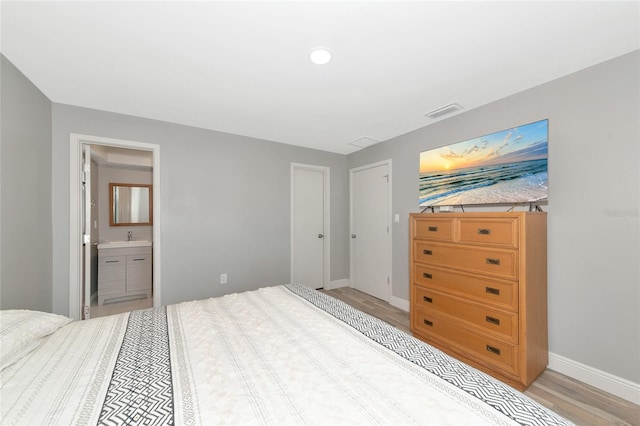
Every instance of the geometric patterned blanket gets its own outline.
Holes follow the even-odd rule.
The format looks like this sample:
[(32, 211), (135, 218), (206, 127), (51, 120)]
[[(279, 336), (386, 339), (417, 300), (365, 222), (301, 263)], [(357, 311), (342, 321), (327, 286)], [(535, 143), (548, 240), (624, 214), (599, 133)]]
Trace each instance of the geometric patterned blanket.
[(152, 424), (163, 425), (174, 425), (172, 390), (172, 383), (167, 324), (166, 307), (135, 311), (130, 314), (125, 336), (119, 353), (100, 415), (98, 425), (148, 425)]

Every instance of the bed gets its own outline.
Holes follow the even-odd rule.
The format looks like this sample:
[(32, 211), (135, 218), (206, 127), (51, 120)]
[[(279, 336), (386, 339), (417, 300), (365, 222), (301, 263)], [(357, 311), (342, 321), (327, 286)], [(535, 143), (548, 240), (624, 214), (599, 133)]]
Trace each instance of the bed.
[(491, 424), (566, 425), (571, 423), (517, 391), (393, 327), (327, 295), (296, 284), (291, 284), (78, 322), (57, 315), (24, 311), (2, 311), (1, 418), (1, 425), (150, 424), (204, 425), (225, 424), (342, 424), (437, 424), (474, 425)]

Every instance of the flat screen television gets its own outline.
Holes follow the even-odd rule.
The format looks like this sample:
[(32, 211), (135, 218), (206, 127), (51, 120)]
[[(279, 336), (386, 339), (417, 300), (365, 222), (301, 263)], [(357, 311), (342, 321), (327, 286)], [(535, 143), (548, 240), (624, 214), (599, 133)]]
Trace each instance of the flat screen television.
[(539, 121), (500, 131), (476, 138), (421, 152), (420, 157), (419, 192), (419, 206), (423, 208), (439, 206), (503, 204), (518, 204), (529, 203), (538, 205), (547, 201), (548, 191), (548, 119)]

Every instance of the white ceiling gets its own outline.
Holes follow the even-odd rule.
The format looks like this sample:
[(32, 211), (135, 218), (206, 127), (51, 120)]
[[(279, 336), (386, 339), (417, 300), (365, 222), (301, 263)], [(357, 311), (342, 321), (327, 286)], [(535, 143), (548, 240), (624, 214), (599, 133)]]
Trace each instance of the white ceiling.
[[(248, 2), (1, 2), (1, 52), (54, 102), (133, 115), (346, 154), (361, 149), (349, 143), (362, 138), (365, 143), (383, 141), (446, 118), (430, 119), (424, 113), (455, 101), (463, 106), (465, 111), (640, 48), (640, 10), (638, 1), (525, 2), (449, 1), (400, 2), (396, 1)], [(307, 56), (316, 45), (331, 49), (334, 60), (326, 66), (313, 65)]]

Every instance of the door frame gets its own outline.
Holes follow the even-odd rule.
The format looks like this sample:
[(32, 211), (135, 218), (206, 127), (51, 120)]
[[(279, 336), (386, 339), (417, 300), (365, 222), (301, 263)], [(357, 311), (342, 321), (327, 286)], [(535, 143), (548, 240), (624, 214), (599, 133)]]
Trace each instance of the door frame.
[[(388, 186), (387, 209), (388, 213), (387, 222), (387, 229), (388, 229), (386, 242), (387, 260), (388, 292), (385, 301), (390, 302), (393, 294), (392, 257), (393, 253), (392, 248), (392, 160), (389, 159), (349, 169), (349, 258), (350, 277), (354, 278), (354, 255), (353, 238), (350, 237), (354, 233), (353, 200), (353, 178), (354, 174), (360, 171), (384, 165), (388, 166)], [(353, 280), (350, 278), (350, 283), (350, 287), (354, 288)]]
[(313, 165), (292, 162), (290, 168), (290, 281), (293, 282), (294, 274), (294, 254), (295, 246), (294, 242), (295, 238), (294, 231), (294, 196), (295, 170), (306, 170), (320, 172), (323, 174), (323, 181), (324, 185), (323, 198), (324, 212), (323, 210), (324, 232), (324, 254), (323, 288), (328, 288), (330, 284), (330, 185), (330, 167)]
[(82, 232), (82, 196), (81, 192), (82, 154), (82, 144), (101, 145), (147, 151), (152, 151), (153, 161), (153, 185), (154, 189), (153, 202), (153, 307), (161, 306), (161, 222), (160, 159), (160, 146), (156, 144), (71, 133), (70, 138), (70, 163), (69, 192), (70, 196), (69, 223), (69, 317), (79, 321), (82, 317), (82, 282), (81, 278)]
[[(92, 191), (92, 184), (93, 180), (91, 168), (91, 164), (92, 160), (91, 155), (91, 144), (81, 144), (82, 156), (81, 160), (82, 166), (81, 175), (84, 188), (80, 190), (83, 197), (83, 204), (80, 214), (81, 229), (84, 229), (84, 234), (89, 236), (89, 241), (84, 241), (84, 247), (81, 247), (81, 260), (84, 266), (81, 271), (82, 275), (80, 280), (84, 285), (81, 290), (85, 297), (81, 296), (82, 302), (81, 314), (83, 319), (91, 319), (90, 308), (92, 297), (91, 291), (92, 285), (92, 269), (94, 265), (92, 255), (92, 243), (91, 238), (93, 231), (91, 226), (92, 214), (92, 199), (94, 195)], [(96, 247), (96, 258), (97, 256), (97, 245)], [(85, 308), (89, 305), (89, 309)]]

